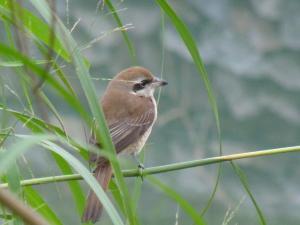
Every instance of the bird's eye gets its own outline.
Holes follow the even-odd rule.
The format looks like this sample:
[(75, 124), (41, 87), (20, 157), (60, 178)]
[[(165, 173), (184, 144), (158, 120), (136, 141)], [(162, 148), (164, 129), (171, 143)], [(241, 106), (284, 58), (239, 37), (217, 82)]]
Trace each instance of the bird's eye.
[(134, 93), (135, 92), (144, 88), (147, 84), (151, 82), (151, 80), (150, 80), (144, 79), (146, 80), (142, 80), (141, 82), (134, 84), (133, 89)]
[(149, 81), (151, 80), (146, 79), (144, 80), (143, 80), (140, 82), (142, 86), (144, 86), (152, 81)]

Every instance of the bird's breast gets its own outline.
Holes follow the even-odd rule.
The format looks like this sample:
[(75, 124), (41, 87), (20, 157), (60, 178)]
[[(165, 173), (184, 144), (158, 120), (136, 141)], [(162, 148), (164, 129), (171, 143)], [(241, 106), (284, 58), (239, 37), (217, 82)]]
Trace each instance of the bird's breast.
[(148, 139), (151, 133), (152, 129), (153, 126), (157, 118), (157, 108), (156, 101), (152, 95), (151, 100), (152, 107), (154, 107), (154, 113), (155, 113), (153, 122), (152, 123), (144, 134), (136, 141), (128, 146), (123, 152), (127, 154), (137, 154), (141, 151)]

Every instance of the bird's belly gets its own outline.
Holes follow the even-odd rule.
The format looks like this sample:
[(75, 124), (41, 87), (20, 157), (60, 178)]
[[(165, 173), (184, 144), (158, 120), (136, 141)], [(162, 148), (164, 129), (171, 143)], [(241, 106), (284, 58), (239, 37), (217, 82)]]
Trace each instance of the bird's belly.
[(141, 151), (145, 144), (151, 132), (152, 128), (151, 126), (143, 135), (139, 140), (131, 144), (123, 151), (122, 150), (122, 154), (124, 152), (126, 154), (137, 154)]

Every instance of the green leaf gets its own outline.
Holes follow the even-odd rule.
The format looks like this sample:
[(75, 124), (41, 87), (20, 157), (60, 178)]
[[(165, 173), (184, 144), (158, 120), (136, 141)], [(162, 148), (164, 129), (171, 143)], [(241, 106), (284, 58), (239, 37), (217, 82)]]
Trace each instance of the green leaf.
[(54, 125), (47, 123), (44, 121), (33, 116), (27, 115), (23, 113), (7, 108), (4, 108), (0, 103), (0, 110), (4, 110), (8, 113), (10, 113), (18, 119), (25, 126), (31, 130), (36, 133), (40, 133), (51, 132), (56, 135), (63, 139), (64, 139), (67, 144), (72, 146), (72, 148), (78, 150), (82, 156), (83, 158), (88, 159), (87, 151), (81, 144), (77, 142), (66, 134), (65, 131), (58, 127)]
[(177, 15), (175, 12), (167, 2), (166, 0), (156, 0), (156, 1), (162, 9), (169, 17), (174, 26), (180, 35), (187, 48), (191, 55), (193, 59), (197, 69), (204, 83), (208, 95), (209, 101), (213, 111), (219, 135), (220, 135), (221, 131), (220, 130), (220, 125), (218, 109), (217, 105), (207, 73), (203, 62), (201, 58), (195, 41), (187, 27), (184, 23)]
[[(7, 112), (9, 112), (16, 116), (22, 122), (29, 128), (34, 132), (47, 132), (51, 130), (67, 141), (67, 142), (71, 144), (72, 143), (75, 148), (80, 148), (82, 153), (83, 152), (83, 148), (69, 137), (66, 136), (66, 133), (59, 128), (53, 125), (45, 123), (45, 122), (36, 118), (27, 116), (26, 115), (13, 110), (7, 109)], [(78, 212), (81, 214), (82, 213), (85, 202), (85, 197), (83, 193), (82, 189), (77, 181), (69, 181), (68, 184), (73, 195), (73, 199), (75, 200)], [(72, 174), (73, 172), (70, 167), (62, 158), (55, 154), (51, 155), (53, 156), (58, 166), (64, 174)], [(1, 106), (0, 104), (0, 109), (2, 109)]]
[(122, 200), (122, 196), (120, 192), (118, 187), (114, 181), (115, 180), (111, 180), (109, 184), (109, 189), (114, 198), (117, 203), (117, 206), (118, 204), (120, 210), (125, 214), (125, 211)]
[(71, 165), (84, 179), (90, 187), (95, 193), (100, 200), (101, 198), (101, 202), (106, 210), (112, 221), (115, 225), (122, 225), (123, 223), (119, 215), (109, 199), (105, 193), (105, 192), (99, 184), (93, 175), (86, 169), (82, 163), (69, 153), (57, 145), (53, 143), (48, 141), (44, 141), (42, 145), (43, 146), (59, 155)]
[[(8, 185), (9, 189), (14, 193), (20, 197), (21, 189), (20, 180), (20, 176), (18, 166), (16, 162), (16, 160), (11, 167), (12, 168), (8, 170), (6, 174)], [(13, 225), (21, 225), (22, 223), (21, 219), (16, 215), (14, 215)]]
[[(89, 122), (90, 118), (88, 114), (82, 105), (76, 97), (65, 90), (65, 88), (55, 79), (50, 74), (46, 73), (47, 75), (47, 83), (52, 86), (54, 90), (55, 90), (64, 98), (66, 102), (76, 110), (85, 120)], [(14, 49), (5, 45), (1, 43), (0, 44), (0, 55), (4, 56), (5, 57), (10, 57), (21, 61), (37, 75), (42, 78), (46, 75), (44, 69), (37, 65), (30, 59)]]
[(69, 153), (61, 148), (57, 145), (47, 140), (54, 139), (54, 137), (49, 135), (18, 135), (22, 140), (13, 145), (10, 149), (10, 151), (7, 151), (6, 154), (1, 154), (0, 161), (0, 174), (12, 167), (12, 164), (20, 154), (22, 154), (36, 144), (39, 144), (48, 149), (52, 151), (60, 156), (65, 160), (81, 175), (90, 186), (92, 190), (96, 193), (97, 197), (102, 200), (101, 201), (104, 207), (111, 218), (113, 223), (116, 225), (124, 225), (120, 217), (112, 204), (109, 199), (106, 195), (102, 188), (92, 174), (86, 169), (82, 163)]
[[(82, 214), (84, 208), (85, 202), (85, 197), (83, 193), (82, 189), (80, 185), (77, 181), (69, 181), (68, 184), (73, 196), (74, 201), (75, 200), (77, 208), (78, 213), (81, 214)], [(73, 172), (71, 168), (64, 159), (60, 156), (54, 153), (52, 155), (60, 169), (65, 175), (73, 174)]]
[[(62, 69), (62, 66), (58, 64), (57, 59), (56, 57), (56, 59), (51, 61), (52, 66), (57, 76), (63, 83), (72, 95), (76, 96), (76, 94), (70, 82)], [(47, 58), (49, 53), (47, 52), (49, 51), (45, 46), (38, 42), (35, 42), (38, 48), (45, 58)]]
[(235, 172), (238, 176), (245, 190), (249, 196), (255, 208), (259, 218), (259, 221), (261, 225), (265, 225), (267, 224), (263, 214), (253, 195), (250, 190), (246, 175), (243, 172), (239, 167), (239, 166), (232, 161), (231, 160), (231, 164)]
[[(122, 30), (121, 33), (122, 31), (123, 38), (125, 42), (126, 43), (130, 54), (133, 62), (135, 65), (136, 59), (136, 55), (135, 50), (133, 44), (130, 40), (128, 34), (126, 30)], [(122, 22), (113, 5), (110, 0), (106, 0), (105, 3), (108, 7), (112, 13), (112, 14), (116, 21), (119, 27), (123, 27), (123, 23)]]
[(10, 146), (8, 151), (0, 151), (0, 175), (14, 166), (15, 160), (16, 162), (17, 157), (23, 154), (36, 144), (43, 140), (48, 139), (53, 137), (49, 135), (35, 135), (37, 136), (32, 136), (18, 142)]
[[(51, 27), (50, 27), (44, 22), (29, 11), (22, 7), (14, 1), (14, 8), (15, 6), (17, 12), (22, 12), (22, 22), (24, 26), (36, 40), (42, 41), (45, 44), (52, 48), (56, 53), (62, 57), (67, 61), (70, 61), (70, 57), (66, 49), (61, 45), (62, 41), (58, 38), (60, 37), (55, 36), (54, 45), (50, 46), (49, 40), (49, 36), (51, 31)], [(0, 15), (2, 15), (2, 18), (11, 23), (14, 23), (11, 19), (11, 13), (9, 5), (7, 0), (0, 0)]]
[(47, 220), (50, 224), (55, 225), (63, 225), (63, 224), (59, 219), (57, 216), (43, 199), (36, 190), (35, 191), (32, 187), (28, 186), (23, 188), (24, 197), (29, 205), (33, 208)]
[[(112, 155), (113, 156), (109, 159), (112, 166), (115, 178), (119, 188), (122, 194), (123, 205), (125, 209), (127, 218), (128, 218), (130, 224), (133, 225), (138, 223), (134, 215), (131, 205), (127, 202), (131, 202), (128, 190), (122, 174), (120, 168), (116, 155), (115, 149), (113, 144), (109, 133), (101, 106), (99, 108), (99, 105), (94, 86), (89, 74), (88, 69), (84, 61), (84, 57), (82, 56), (77, 44), (66, 28), (63, 24), (59, 19), (57, 19), (58, 33), (59, 37), (64, 37), (61, 39), (65, 40), (65, 45), (68, 45), (73, 51), (72, 57), (76, 68), (77, 75), (79, 79), (84, 92), (89, 104), (90, 109), (95, 119), (96, 126), (95, 133), (99, 142), (103, 145), (103, 151)], [(34, 6), (44, 18), (48, 24), (51, 22), (51, 13), (49, 9), (48, 4), (43, 0), (31, 0), (31, 2)]]
[(186, 213), (188, 215), (192, 218), (195, 224), (201, 225), (205, 225), (205, 224), (202, 218), (194, 208), (182, 197), (174, 190), (163, 183), (159, 180), (152, 176), (147, 176), (146, 178), (149, 182), (162, 191), (169, 197), (178, 203), (179, 205)]
[[(25, 64), (20, 61), (0, 61), (0, 67), (23, 67), (24, 65)], [(35, 60), (34, 63), (39, 64), (45, 64), (49, 62), (46, 60)]]
[[(171, 7), (166, 0), (156, 0), (156, 1), (164, 12), (166, 13), (179, 34), (180, 35), (188, 50), (203, 81), (208, 95), (208, 99), (212, 109), (214, 116), (217, 128), (218, 137), (219, 143), (219, 152), (222, 156), (222, 139), (220, 123), (218, 107), (216, 102), (210, 82), (203, 61), (201, 57), (195, 41), (191, 33), (183, 21), (178, 17), (176, 13)], [(219, 183), (219, 179), (221, 174), (221, 170), (222, 166), (221, 167), (221, 163), (218, 168), (218, 173), (216, 181), (212, 192), (206, 206), (202, 211), (204, 214), (210, 206), (214, 197)]]

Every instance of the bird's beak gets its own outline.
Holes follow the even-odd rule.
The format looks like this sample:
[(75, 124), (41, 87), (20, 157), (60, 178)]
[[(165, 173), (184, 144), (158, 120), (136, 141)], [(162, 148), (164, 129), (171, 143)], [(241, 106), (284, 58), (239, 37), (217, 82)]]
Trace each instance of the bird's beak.
[(158, 87), (167, 85), (168, 83), (168, 82), (157, 77), (155, 77), (152, 82), (152, 86), (154, 87)]

